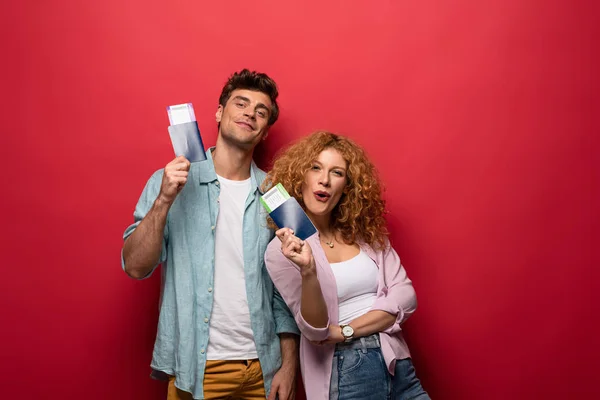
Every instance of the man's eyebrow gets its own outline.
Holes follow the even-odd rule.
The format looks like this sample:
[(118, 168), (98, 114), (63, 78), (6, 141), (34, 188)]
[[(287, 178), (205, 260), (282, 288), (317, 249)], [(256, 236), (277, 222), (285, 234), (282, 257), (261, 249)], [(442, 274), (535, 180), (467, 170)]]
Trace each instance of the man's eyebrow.
[(255, 108), (257, 109), (259, 108), (267, 110), (269, 112), (270, 112), (270, 108), (266, 106), (266, 105), (262, 103), (258, 103)]
[(235, 99), (241, 100), (246, 102), (250, 102), (250, 99), (246, 98), (248, 97), (244, 97), (242, 96), (238, 95), (234, 97), (233, 100), (237, 100)]
[[(264, 109), (268, 111), (270, 114), (271, 110), (269, 107), (262, 103), (258, 103), (255, 107), (255, 109)], [(232, 99), (235, 100), (241, 100), (245, 102), (250, 103), (250, 99), (246, 97), (239, 95), (236, 96)]]

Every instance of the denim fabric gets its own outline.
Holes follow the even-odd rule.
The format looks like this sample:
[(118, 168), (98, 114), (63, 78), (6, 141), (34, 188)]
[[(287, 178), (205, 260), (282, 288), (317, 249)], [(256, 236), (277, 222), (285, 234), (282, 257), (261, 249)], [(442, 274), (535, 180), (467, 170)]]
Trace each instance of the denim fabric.
[(393, 377), (388, 371), (380, 348), (379, 335), (375, 334), (370, 336), (357, 339), (349, 343), (341, 343), (336, 346), (332, 367), (332, 375), (330, 387), (330, 400), (381, 400), (385, 399), (398, 400), (430, 400), (430, 396), (423, 389), (419, 380), (416, 376), (415, 371), (410, 358), (397, 360)]
[[(269, 244), (265, 255), (266, 265), (273, 282), (293, 314), (298, 327), (302, 333), (300, 351), (302, 376), (308, 400), (329, 400), (332, 365), (336, 345), (318, 345), (314, 343), (326, 340), (329, 334), (330, 325), (323, 327), (314, 327), (307, 323), (302, 316), (301, 308), (302, 278), (300, 269), (283, 255), (280, 240), (276, 238)], [(371, 309), (383, 311), (396, 316), (396, 321), (386, 329), (379, 333), (382, 354), (385, 360), (389, 373), (393, 374), (396, 360), (410, 358), (410, 352), (403, 337), (401, 325), (416, 311), (417, 303), (415, 291), (396, 251), (387, 242), (385, 248), (376, 250), (365, 243), (358, 241), (359, 246), (376, 264), (379, 269), (378, 278), (377, 297)], [(321, 290), (327, 307), (330, 324), (339, 321), (339, 305), (336, 279), (325, 252), (320, 243), (319, 233), (305, 239), (312, 249)]]
[[(214, 253), (215, 244), (214, 235), (219, 207), (220, 187), (209, 148), (206, 153), (207, 161), (192, 163), (186, 184), (169, 210), (160, 259), (162, 283), (159, 320), (152, 361), (153, 377), (166, 380), (167, 375), (176, 376), (177, 388), (193, 393), (195, 399), (204, 399), (203, 386), (210, 321), (213, 303)], [(269, 393), (272, 378), (282, 364), (278, 333), (299, 333), (292, 315), (273, 285), (264, 264), (264, 252), (273, 235), (266, 222), (266, 212), (260, 204), (260, 186), (266, 174), (252, 162), (251, 173), (252, 190), (247, 199), (243, 217), (243, 251), (247, 298), (252, 329), (265, 383), (265, 391)], [(134, 223), (125, 230), (124, 239), (131, 235), (152, 206), (160, 190), (163, 170), (158, 170), (148, 181), (134, 212)]]

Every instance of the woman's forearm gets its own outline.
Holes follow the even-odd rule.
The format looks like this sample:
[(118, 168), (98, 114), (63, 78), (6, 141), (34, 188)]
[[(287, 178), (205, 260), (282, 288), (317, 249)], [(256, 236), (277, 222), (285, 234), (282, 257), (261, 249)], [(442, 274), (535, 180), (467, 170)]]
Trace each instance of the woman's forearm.
[(397, 316), (381, 310), (372, 310), (352, 321), (348, 324), (354, 329), (354, 336), (355, 338), (367, 336), (383, 331), (395, 323)]
[(310, 325), (316, 328), (322, 328), (326, 327), (329, 319), (328, 314), (327, 307), (322, 293), (321, 288), (316, 272), (316, 268), (302, 271), (301, 307), (301, 314), (305, 321)]

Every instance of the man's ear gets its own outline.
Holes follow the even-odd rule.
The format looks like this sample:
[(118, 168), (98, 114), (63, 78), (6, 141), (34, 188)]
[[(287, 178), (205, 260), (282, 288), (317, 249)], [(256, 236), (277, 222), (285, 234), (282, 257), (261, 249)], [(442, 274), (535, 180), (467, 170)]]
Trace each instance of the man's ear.
[(223, 110), (223, 106), (221, 105), (219, 105), (217, 111), (215, 115), (216, 119), (216, 122), (219, 123), (221, 122)]
[(266, 131), (265, 131), (261, 140), (264, 140), (262, 141), (266, 140), (267, 136), (268, 137), (269, 132), (268, 127)]

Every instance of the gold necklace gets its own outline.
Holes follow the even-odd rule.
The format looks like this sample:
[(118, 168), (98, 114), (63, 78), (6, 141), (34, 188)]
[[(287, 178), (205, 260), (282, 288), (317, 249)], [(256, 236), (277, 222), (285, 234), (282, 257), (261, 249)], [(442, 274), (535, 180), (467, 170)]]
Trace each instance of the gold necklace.
[(331, 241), (324, 240), (324, 243), (330, 247), (331, 248), (335, 247), (334, 246), (334, 245), (335, 233)]

